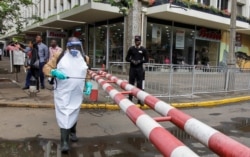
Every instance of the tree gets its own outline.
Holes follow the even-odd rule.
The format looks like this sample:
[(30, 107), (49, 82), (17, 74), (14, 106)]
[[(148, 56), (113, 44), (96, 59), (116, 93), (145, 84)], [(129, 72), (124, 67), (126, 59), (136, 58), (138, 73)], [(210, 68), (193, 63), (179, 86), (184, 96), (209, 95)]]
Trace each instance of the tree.
[(38, 20), (40, 20), (41, 19), (35, 16), (34, 16), (30, 18), (25, 18), (21, 16), (21, 9), (19, 9), (23, 6), (27, 6), (26, 7), (33, 4), (32, 0), (0, 0), (0, 34), (3, 34), (8, 30), (14, 27), (16, 28), (17, 33), (20, 33), (23, 28), (24, 24), (29, 20), (33, 19)]
[(107, 2), (111, 4), (113, 6), (117, 6), (119, 8), (119, 12), (123, 14), (125, 17), (128, 13), (128, 11), (131, 6), (132, 8), (133, 0), (93, 0), (96, 2)]

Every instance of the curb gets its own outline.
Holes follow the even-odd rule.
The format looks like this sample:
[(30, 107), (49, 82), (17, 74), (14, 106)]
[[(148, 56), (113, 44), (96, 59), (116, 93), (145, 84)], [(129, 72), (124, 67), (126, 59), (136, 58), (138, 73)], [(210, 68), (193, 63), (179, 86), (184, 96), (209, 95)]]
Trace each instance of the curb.
[[(239, 97), (223, 99), (219, 100), (205, 101), (199, 102), (181, 103), (171, 103), (171, 107), (172, 106), (176, 108), (182, 108), (201, 107), (211, 107), (233, 103), (250, 100), (250, 96), (242, 96), (244, 97)], [(39, 103), (35, 104), (33, 103), (26, 103), (8, 102), (0, 102), (0, 107), (19, 107), (38, 108), (54, 108), (54, 104), (47, 104)], [(81, 109), (99, 109), (116, 110), (120, 110), (119, 106), (115, 104), (109, 104), (97, 103), (93, 103), (91, 104), (83, 104), (81, 105)], [(135, 105), (138, 107), (145, 110), (145, 109), (149, 109), (151, 108), (146, 105), (145, 104), (142, 108), (140, 105)]]
[(181, 108), (196, 107), (212, 107), (216, 106), (223, 105), (231, 103), (241, 102), (242, 101), (246, 101), (250, 100), (250, 96), (244, 96), (240, 97), (230, 98), (225, 99), (215, 100), (199, 102), (183, 103), (173, 103), (170, 105), (177, 108)]

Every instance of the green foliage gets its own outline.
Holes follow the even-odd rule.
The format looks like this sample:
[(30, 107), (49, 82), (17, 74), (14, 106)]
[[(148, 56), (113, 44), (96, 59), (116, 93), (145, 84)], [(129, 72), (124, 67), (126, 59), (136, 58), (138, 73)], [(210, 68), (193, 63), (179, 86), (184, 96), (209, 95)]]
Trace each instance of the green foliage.
[(25, 18), (20, 15), (22, 15), (20, 9), (22, 7), (26, 7), (33, 4), (32, 1), (33, 0), (0, 0), (0, 34), (2, 34), (6, 32), (7, 30), (12, 28), (15, 26), (16, 26), (16, 30), (19, 34), (23, 28), (23, 25), (29, 20), (33, 19), (37, 20), (41, 20), (39, 17), (35, 16), (34, 16), (29, 19), (25, 19)]
[(128, 15), (128, 12), (130, 8), (131, 8), (133, 4), (133, 0), (94, 0), (94, 2), (99, 2), (106, 3), (104, 2), (111, 4), (113, 6), (117, 6), (119, 8), (119, 12), (123, 14), (124, 16)]

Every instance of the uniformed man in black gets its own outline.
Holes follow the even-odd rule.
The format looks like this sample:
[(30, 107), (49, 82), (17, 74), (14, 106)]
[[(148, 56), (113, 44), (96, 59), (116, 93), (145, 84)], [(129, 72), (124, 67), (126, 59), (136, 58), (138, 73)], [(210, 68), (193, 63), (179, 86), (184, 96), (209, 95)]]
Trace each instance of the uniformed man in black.
[[(126, 58), (126, 62), (130, 62), (129, 81), (130, 84), (134, 85), (135, 81), (137, 82), (137, 88), (142, 89), (142, 83), (144, 78), (144, 74), (143, 63), (147, 63), (148, 61), (148, 54), (146, 49), (142, 46), (141, 45), (141, 36), (135, 36), (135, 46), (131, 46), (128, 51)], [(132, 95), (129, 95), (129, 98), (132, 102)], [(141, 105), (144, 105), (141, 103), (138, 99), (138, 103)]]

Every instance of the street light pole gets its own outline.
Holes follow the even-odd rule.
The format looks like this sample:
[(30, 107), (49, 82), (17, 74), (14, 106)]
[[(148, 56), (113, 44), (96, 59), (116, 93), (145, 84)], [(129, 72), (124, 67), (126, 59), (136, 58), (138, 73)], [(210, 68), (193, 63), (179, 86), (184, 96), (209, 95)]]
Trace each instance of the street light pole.
[(237, 6), (237, 0), (231, 0), (231, 10), (230, 27), (230, 36), (229, 53), (229, 57), (227, 63), (228, 66), (231, 67), (235, 67), (235, 48), (236, 32), (236, 22)]

